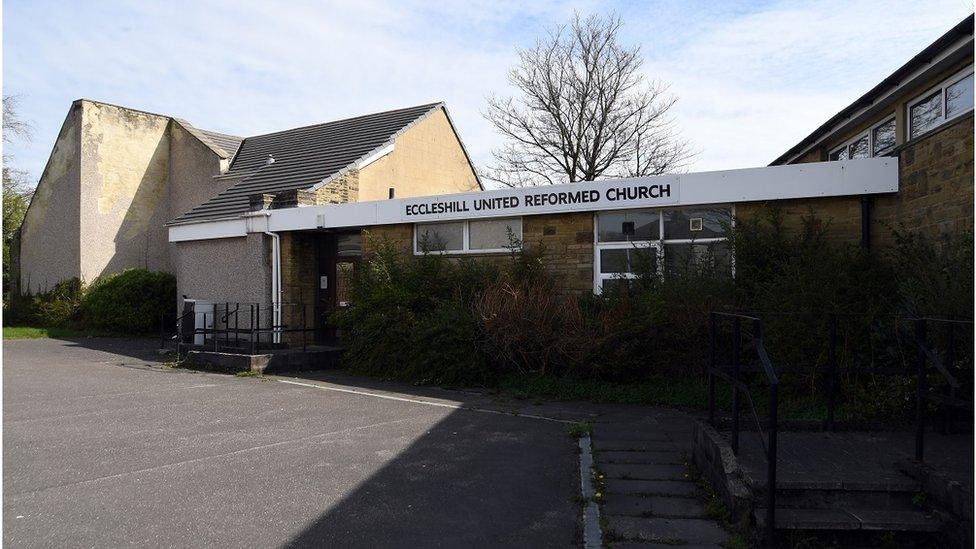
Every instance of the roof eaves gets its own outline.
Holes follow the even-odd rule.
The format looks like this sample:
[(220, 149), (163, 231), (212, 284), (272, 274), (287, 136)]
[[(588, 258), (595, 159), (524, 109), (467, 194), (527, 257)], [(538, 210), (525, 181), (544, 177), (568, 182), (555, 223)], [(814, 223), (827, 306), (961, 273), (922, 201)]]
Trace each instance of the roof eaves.
[(806, 153), (826, 138), (836, 132), (843, 121), (851, 119), (859, 109), (870, 106), (886, 92), (890, 93), (898, 89), (904, 77), (932, 62), (939, 51), (963, 41), (966, 36), (972, 37), (974, 16), (970, 15), (951, 29), (942, 35), (862, 96), (833, 116), (810, 134), (770, 163), (770, 166), (787, 163)]

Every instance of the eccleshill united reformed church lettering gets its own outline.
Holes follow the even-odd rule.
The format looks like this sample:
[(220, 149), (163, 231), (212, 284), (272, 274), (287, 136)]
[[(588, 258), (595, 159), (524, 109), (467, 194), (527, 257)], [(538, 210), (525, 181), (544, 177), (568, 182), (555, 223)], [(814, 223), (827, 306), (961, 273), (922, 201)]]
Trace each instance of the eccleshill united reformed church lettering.
[(471, 213), (525, 213), (529, 210), (556, 208), (563, 210), (584, 209), (598, 209), (604, 207), (619, 207), (624, 203), (632, 207), (656, 206), (676, 203), (678, 199), (678, 183), (649, 184), (635, 183), (616, 185), (603, 189), (542, 190), (538, 188), (513, 190), (508, 194), (490, 197), (456, 195), (422, 201), (405, 201), (403, 215), (411, 219), (435, 216)]

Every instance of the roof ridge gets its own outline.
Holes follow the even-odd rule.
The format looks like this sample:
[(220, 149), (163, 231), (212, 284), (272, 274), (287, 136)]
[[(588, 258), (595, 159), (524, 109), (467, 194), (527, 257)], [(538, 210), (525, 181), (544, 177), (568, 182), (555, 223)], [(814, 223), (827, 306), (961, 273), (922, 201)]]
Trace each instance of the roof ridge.
[(293, 131), (317, 127), (342, 122), (351, 121), (362, 118), (373, 116), (383, 115), (425, 107), (427, 107), (431, 110), (436, 107), (445, 105), (444, 101), (436, 102), (388, 110), (384, 111), (380, 111), (322, 122), (260, 134), (248, 136), (243, 139), (246, 139), (269, 136)]

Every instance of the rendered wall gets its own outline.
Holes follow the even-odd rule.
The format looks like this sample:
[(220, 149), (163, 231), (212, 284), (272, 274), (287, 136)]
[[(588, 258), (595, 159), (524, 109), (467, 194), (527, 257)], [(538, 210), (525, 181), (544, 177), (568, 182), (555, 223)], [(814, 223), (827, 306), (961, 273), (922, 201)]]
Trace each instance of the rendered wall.
[(443, 109), (438, 110), (408, 129), (395, 140), (393, 152), (366, 166), (359, 172), (359, 201), (380, 200), (388, 199), (388, 188), (393, 187), (398, 198), (473, 191), (480, 189), (475, 174)]
[(167, 221), (174, 219), (206, 201), (238, 181), (232, 178), (214, 179), (220, 172), (221, 159), (208, 147), (182, 127), (179, 123), (171, 122), (169, 146), (169, 184), (167, 194), (168, 204)]
[(174, 243), (177, 251), (174, 257), (174, 269), (177, 279), (178, 306), (182, 307), (182, 297), (215, 302), (240, 302), (259, 303), (266, 307), (270, 299), (271, 278), (270, 245), (264, 234), (254, 233), (245, 237), (205, 240)]
[(47, 289), (62, 280), (81, 276), (80, 264), (81, 246), (79, 219), (80, 163), (80, 146), (82, 115), (82, 108), (80, 102), (72, 105), (54, 145), (52, 153), (42, 174), (21, 228), (20, 265), (20, 290), (35, 292)]
[(169, 118), (88, 101), (82, 101), (80, 223), (80, 233), (84, 251), (81, 255), (81, 277), (88, 282), (103, 274), (109, 274), (131, 267), (171, 271), (165, 223), (168, 219), (167, 196), (169, 156)]

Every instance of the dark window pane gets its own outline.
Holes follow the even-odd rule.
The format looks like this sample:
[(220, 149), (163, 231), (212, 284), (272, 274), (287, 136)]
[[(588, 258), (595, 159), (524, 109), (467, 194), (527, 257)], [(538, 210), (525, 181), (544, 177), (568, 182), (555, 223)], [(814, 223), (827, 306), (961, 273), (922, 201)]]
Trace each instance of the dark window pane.
[[(731, 223), (731, 214), (729, 208), (709, 208), (707, 209), (692, 209), (672, 210), (664, 212), (664, 223), (665, 239), (685, 239), (716, 238), (725, 237), (725, 227)], [(692, 219), (701, 218), (701, 230), (692, 231)]]
[(625, 273), (629, 272), (628, 249), (604, 249), (600, 251), (600, 273)]
[(358, 257), (362, 255), (362, 242), (361, 233), (357, 232), (355, 233), (345, 233), (337, 235), (337, 256), (342, 257)]
[(417, 225), (417, 249), (420, 251), (453, 251), (462, 249), (463, 229), (463, 222), (453, 222), (451, 223), (425, 224)]
[(691, 272), (702, 272), (713, 269), (715, 273), (731, 274), (731, 257), (726, 241), (702, 244), (666, 244), (664, 251), (665, 267), (668, 275), (680, 275)]
[(951, 85), (946, 88), (946, 112), (948, 117), (973, 108), (974, 102), (974, 78), (972, 74)]
[[(600, 212), (597, 217), (599, 242), (617, 242), (659, 240), (659, 212), (648, 210), (629, 210), (616, 212)], [(623, 226), (628, 223), (633, 223), (632, 234), (628, 234), (632, 230), (625, 231)]]
[(868, 136), (866, 135), (849, 144), (849, 159), (869, 158)]
[(844, 160), (848, 159), (848, 147), (843, 147), (835, 151), (829, 155), (829, 161)]
[(873, 131), (873, 154), (877, 155), (894, 146), (896, 141), (895, 136), (895, 120), (891, 119), (875, 128)]
[(939, 124), (942, 119), (942, 92), (938, 91), (910, 108), (910, 124), (911, 138), (916, 137)]

